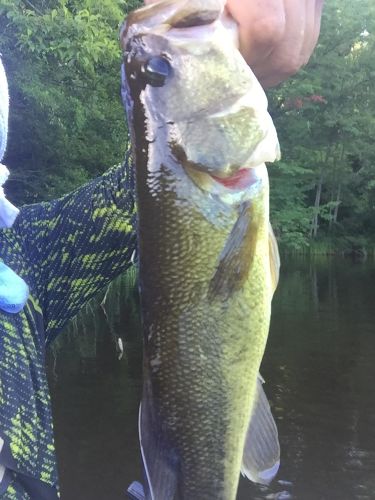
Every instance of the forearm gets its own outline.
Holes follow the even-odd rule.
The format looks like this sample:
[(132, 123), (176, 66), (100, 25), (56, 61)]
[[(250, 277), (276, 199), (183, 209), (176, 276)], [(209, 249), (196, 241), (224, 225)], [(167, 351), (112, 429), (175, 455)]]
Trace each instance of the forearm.
[(32, 269), (31, 275), (34, 282), (32, 288), (38, 299), (43, 311), (47, 340), (51, 340), (71, 317), (75, 316), (83, 304), (130, 266), (130, 261), (136, 245), (135, 226), (135, 210), (133, 196), (133, 185), (130, 168), (123, 166), (109, 171), (101, 177), (92, 181), (73, 193), (53, 202), (34, 205), (22, 209), (15, 228), (23, 236), (24, 252)]

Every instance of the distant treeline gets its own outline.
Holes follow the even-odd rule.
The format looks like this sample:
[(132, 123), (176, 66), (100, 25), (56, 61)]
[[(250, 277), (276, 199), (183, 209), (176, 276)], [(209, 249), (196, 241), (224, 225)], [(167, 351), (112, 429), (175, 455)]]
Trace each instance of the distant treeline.
[[(124, 115), (119, 96), (119, 71), (121, 56), (118, 41), (119, 26), (127, 12), (142, 2), (134, 0), (2, 0), (0, 7), (0, 49), (9, 77), (11, 101), (10, 139), (6, 163), (11, 167), (12, 175), (7, 188), (10, 197), (19, 204), (57, 197), (123, 160), (127, 136)], [(309, 247), (322, 251), (363, 251), (375, 248), (375, 84), (375, 5), (373, 0), (331, 1), (326, 3), (319, 46), (308, 66), (296, 77), (269, 93), (271, 112), (279, 133), (283, 157), (281, 161), (269, 168), (271, 179), (271, 215), (276, 234), (283, 248), (296, 251), (306, 251)]]
[(270, 93), (270, 107), (279, 135), (283, 158), (277, 165), (270, 167), (272, 220), (279, 240), (287, 249), (303, 250), (310, 246), (313, 251), (373, 253), (375, 248), (375, 101), (375, 4), (373, 0), (354, 0), (350, 2), (332, 0), (326, 2), (319, 45), (309, 65), (294, 78)]

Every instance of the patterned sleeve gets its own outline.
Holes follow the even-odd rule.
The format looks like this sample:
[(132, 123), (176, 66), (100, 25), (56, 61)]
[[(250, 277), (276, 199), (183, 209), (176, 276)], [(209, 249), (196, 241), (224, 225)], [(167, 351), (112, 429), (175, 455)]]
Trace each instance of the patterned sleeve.
[(129, 267), (136, 243), (135, 226), (135, 211), (133, 195), (133, 181), (131, 172), (126, 163), (125, 165), (110, 170), (102, 176), (58, 200), (27, 206), (22, 209), (14, 227), (19, 235), (24, 255), (28, 261), (28, 280), (32, 295), (39, 301), (43, 314), (47, 342), (53, 340), (69, 319), (75, 316), (84, 304), (118, 275)]

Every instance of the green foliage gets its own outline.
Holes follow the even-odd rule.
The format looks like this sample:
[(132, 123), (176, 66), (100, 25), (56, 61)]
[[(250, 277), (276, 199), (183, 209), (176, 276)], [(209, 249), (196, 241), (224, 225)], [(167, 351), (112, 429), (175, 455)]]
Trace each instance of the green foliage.
[(118, 30), (127, 10), (140, 2), (119, 0), (29, 0), (2, 0), (0, 8), (0, 46), (9, 81), (11, 102), (10, 135), (6, 161), (11, 168), (13, 174), (8, 186), (9, 196), (19, 203), (58, 196), (122, 160), (125, 150), (127, 137), (119, 90), (119, 72), (121, 57), (118, 39)]
[(375, 237), (375, 182), (375, 149), (373, 143), (375, 120), (373, 112), (375, 101), (375, 89), (372, 83), (375, 72), (375, 5), (371, 1), (355, 0), (349, 3), (336, 0), (326, 3), (319, 45), (309, 65), (294, 78), (272, 92), (270, 97), (271, 109), (279, 133), (283, 156), (282, 165), (270, 168), (272, 187), (271, 204), (274, 223), (282, 242), (291, 247), (310, 245), (312, 235), (319, 239), (343, 242), (343, 236), (352, 236), (345, 239), (351, 247), (356, 237), (362, 244)]

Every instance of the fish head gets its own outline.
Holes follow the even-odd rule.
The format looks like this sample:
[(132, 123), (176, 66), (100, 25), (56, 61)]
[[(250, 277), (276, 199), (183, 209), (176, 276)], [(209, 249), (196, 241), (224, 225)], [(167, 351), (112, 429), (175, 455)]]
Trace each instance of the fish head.
[(247, 173), (249, 169), (279, 158), (279, 146), (275, 129), (267, 108), (267, 99), (262, 88), (237, 48), (237, 26), (225, 13), (223, 0), (165, 0), (137, 10), (129, 15), (121, 33), (121, 40), (124, 56), (125, 89), (124, 96), (131, 129), (143, 127), (147, 144), (160, 142), (196, 183), (209, 190), (217, 181), (228, 188), (242, 187), (243, 179), (252, 177)]

